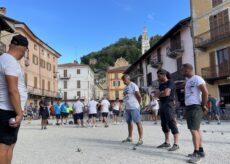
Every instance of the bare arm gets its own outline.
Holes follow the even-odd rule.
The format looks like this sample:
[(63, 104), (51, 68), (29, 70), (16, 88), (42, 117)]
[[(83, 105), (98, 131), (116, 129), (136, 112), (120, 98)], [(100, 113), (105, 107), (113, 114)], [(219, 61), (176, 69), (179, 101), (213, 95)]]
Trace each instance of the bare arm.
[(171, 89), (170, 88), (166, 88), (165, 90), (160, 92), (159, 97), (166, 97), (170, 96), (171, 92)]
[(21, 108), (20, 95), (18, 89), (18, 77), (14, 76), (12, 76), (6, 75), (6, 81), (8, 85), (7, 84), (8, 88), (8, 92), (10, 101), (15, 111), (17, 116), (16, 117), (16, 121), (13, 125), (12, 123), (12, 127), (17, 127), (20, 123), (22, 121), (23, 113)]
[(200, 91), (201, 89), (202, 95), (202, 106), (206, 106), (208, 102), (208, 90), (205, 84), (203, 84), (199, 86)]
[(139, 91), (137, 91), (136, 90), (135, 95), (140, 105), (142, 99)]

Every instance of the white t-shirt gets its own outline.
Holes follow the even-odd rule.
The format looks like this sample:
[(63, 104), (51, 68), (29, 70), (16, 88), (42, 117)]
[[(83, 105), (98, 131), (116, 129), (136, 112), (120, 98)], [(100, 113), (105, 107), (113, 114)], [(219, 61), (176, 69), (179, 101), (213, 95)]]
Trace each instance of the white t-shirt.
[(78, 101), (77, 102), (73, 104), (73, 106), (74, 114), (78, 114), (83, 112), (84, 104), (82, 102)]
[(109, 109), (110, 103), (108, 100), (105, 99), (101, 101), (102, 111), (102, 113), (109, 113)]
[(90, 114), (96, 114), (97, 112), (97, 104), (99, 103), (94, 100), (91, 100), (88, 105), (89, 113)]
[(4, 110), (13, 111), (14, 111), (13, 107), (9, 99), (7, 84), (5, 78), (6, 75), (14, 76), (18, 77), (18, 88), (20, 96), (21, 106), (21, 108), (23, 111), (27, 100), (27, 90), (25, 84), (25, 82), (24, 73), (16, 59), (11, 55), (6, 53), (5, 53), (1, 55), (0, 56), (0, 109)]
[(186, 106), (193, 105), (201, 105), (202, 101), (202, 93), (199, 88), (200, 85), (206, 84), (202, 77), (195, 75), (193, 76), (189, 79), (186, 80), (185, 91), (185, 104)]
[(120, 109), (120, 102), (115, 102), (113, 109), (117, 111), (121, 110)]
[(129, 85), (124, 88), (124, 95), (125, 109), (128, 110), (132, 110), (140, 108), (140, 105), (135, 95), (135, 92), (139, 92), (139, 88), (138, 87), (135, 83), (131, 82)]

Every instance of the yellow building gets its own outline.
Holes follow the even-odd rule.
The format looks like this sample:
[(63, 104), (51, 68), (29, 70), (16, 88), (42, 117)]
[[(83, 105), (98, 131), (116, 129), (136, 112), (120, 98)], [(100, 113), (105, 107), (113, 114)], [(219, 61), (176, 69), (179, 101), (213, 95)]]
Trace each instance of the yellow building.
[(191, 7), (192, 23), (194, 40), (195, 52), (195, 56), (196, 70), (197, 74), (202, 76), (206, 80), (208, 84), (209, 93), (217, 98), (224, 97), (227, 104), (230, 104), (230, 16), (230, 0), (191, 0)]
[(118, 58), (116, 62), (114, 66), (115, 67), (109, 67), (108, 71), (107, 72), (108, 93), (108, 99), (111, 101), (113, 101), (119, 98), (119, 100), (123, 100), (123, 90), (125, 86), (122, 80), (123, 72), (127, 69), (129, 65), (127, 61), (125, 59), (121, 58)]
[(19, 34), (23, 35), (27, 38), (29, 42), (28, 53), (25, 58), (20, 61), (20, 63), (25, 73), (25, 81), (27, 86), (28, 92), (28, 100), (27, 104), (32, 103), (36, 106), (41, 97), (45, 97), (51, 100), (57, 99), (59, 98), (58, 91), (57, 71), (57, 67), (58, 59), (61, 55), (56, 51), (36, 36), (26, 24), (20, 21), (5, 16), (6, 12), (6, 8), (0, 8), (0, 18), (6, 21), (15, 32), (14, 34), (4, 31), (1, 32), (0, 41), (5, 47), (5, 51), (7, 51), (11, 40), (14, 35)]

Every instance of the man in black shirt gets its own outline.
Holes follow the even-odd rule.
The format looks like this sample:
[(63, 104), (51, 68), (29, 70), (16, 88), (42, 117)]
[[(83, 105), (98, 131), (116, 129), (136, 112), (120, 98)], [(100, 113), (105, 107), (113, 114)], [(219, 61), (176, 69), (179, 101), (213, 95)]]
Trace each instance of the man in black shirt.
[[(162, 70), (158, 70), (157, 74), (160, 82), (159, 88), (159, 92), (157, 93), (156, 93), (160, 100), (160, 111), (161, 123), (162, 129), (165, 135), (165, 142), (156, 148), (167, 148), (171, 147), (169, 151), (174, 151), (179, 149), (178, 142), (178, 138), (179, 132), (177, 126), (177, 124), (175, 118), (175, 107), (174, 103), (175, 97), (175, 85), (173, 81), (171, 80), (170, 79), (169, 74), (166, 70), (160, 69)], [(174, 137), (174, 146), (173, 144), (172, 148), (170, 144), (169, 135), (170, 137), (170, 129)]]

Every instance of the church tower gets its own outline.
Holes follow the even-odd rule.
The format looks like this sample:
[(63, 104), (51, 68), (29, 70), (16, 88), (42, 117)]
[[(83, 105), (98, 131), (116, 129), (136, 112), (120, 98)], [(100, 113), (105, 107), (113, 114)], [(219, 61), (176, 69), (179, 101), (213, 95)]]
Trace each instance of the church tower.
[(147, 51), (150, 49), (150, 40), (148, 34), (147, 27), (144, 27), (144, 31), (142, 35), (142, 55)]

